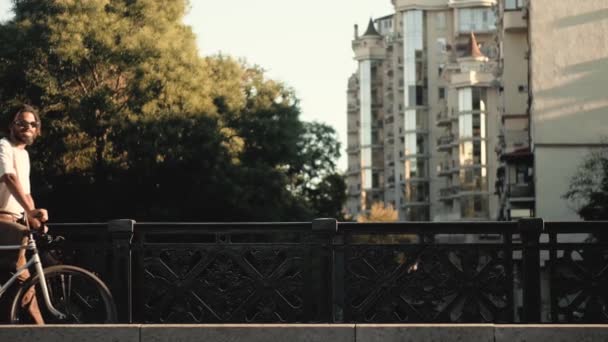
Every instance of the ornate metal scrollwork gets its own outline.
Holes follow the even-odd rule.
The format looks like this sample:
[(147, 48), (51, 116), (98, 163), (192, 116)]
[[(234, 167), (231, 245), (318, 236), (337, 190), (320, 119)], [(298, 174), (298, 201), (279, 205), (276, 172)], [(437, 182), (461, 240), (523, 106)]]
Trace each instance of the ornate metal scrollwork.
[(144, 273), (142, 297), (145, 304), (143, 312), (146, 322), (194, 323), (213, 322), (295, 322), (304, 320), (304, 263), (305, 249), (275, 246), (265, 247), (230, 246), (225, 248), (191, 249), (163, 249), (148, 255), (144, 261)]
[(557, 259), (552, 266), (551, 287), (554, 321), (558, 322), (579, 323), (608, 323), (608, 250), (594, 246), (590, 246), (583, 249), (569, 249), (563, 250), (563, 256)]
[(436, 246), (422, 248), (418, 246), (351, 246), (347, 267), (347, 316), (349, 321), (364, 322), (508, 322), (512, 320), (511, 302), (512, 294), (512, 275), (507, 273), (507, 263), (511, 262), (502, 251), (478, 246), (471, 248)]

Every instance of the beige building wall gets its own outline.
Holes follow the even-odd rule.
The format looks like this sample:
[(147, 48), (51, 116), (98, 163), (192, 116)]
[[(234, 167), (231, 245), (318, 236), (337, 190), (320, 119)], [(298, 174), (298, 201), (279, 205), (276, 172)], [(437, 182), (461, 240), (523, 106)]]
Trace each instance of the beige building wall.
[(504, 89), (503, 90), (504, 112), (510, 115), (527, 114), (528, 82), (526, 69), (527, 59), (525, 58), (527, 51), (527, 32), (514, 33), (510, 32), (503, 35), (502, 42), (502, 49), (504, 57), (504, 68), (502, 76)]
[(572, 209), (570, 204), (560, 197), (567, 191), (570, 177), (575, 173), (582, 157), (593, 147), (600, 143), (600, 139), (608, 135), (608, 0), (531, 0), (529, 6), (529, 30), (531, 54), (530, 64), (532, 99), (532, 141), (535, 160), (536, 204), (536, 216), (549, 220), (576, 220), (580, 219)]
[(536, 192), (536, 216), (548, 221), (577, 221), (581, 219), (576, 212), (574, 204), (567, 201), (562, 198), (568, 187), (570, 177), (576, 173), (579, 165), (582, 161), (585, 155), (589, 152), (589, 148), (583, 147), (544, 147), (535, 151), (536, 176), (535, 180)]

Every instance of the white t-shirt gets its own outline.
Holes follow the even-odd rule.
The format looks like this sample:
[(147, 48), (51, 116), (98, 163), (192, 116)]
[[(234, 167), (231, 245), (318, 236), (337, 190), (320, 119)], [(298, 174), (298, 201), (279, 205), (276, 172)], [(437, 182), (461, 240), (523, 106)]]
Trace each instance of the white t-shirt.
[[(16, 174), (25, 194), (30, 194), (30, 169), (29, 154), (25, 149), (17, 148), (6, 138), (0, 139), (0, 178), (5, 174)], [(21, 215), (24, 211), (23, 207), (19, 204), (15, 198), (10, 192), (4, 181), (0, 183), (0, 210), (12, 213), (17, 217), (21, 217)]]

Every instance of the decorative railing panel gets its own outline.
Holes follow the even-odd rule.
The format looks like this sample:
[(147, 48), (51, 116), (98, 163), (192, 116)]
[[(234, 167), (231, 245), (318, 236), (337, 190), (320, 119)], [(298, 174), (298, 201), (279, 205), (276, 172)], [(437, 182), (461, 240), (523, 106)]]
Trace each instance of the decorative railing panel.
[(548, 244), (542, 245), (542, 249), (548, 249), (549, 253), (548, 268), (549, 272), (551, 316), (547, 318), (552, 322), (567, 323), (608, 323), (608, 241), (606, 233), (606, 223), (598, 222), (555, 223), (546, 223), (549, 240)]
[(544, 222), (540, 219), (528, 219), (515, 222), (388, 223), (384, 224), (339, 223), (331, 219), (321, 219), (308, 223), (136, 223), (129, 220), (112, 221), (105, 224), (56, 224), (51, 226), (51, 233), (65, 237), (64, 241), (45, 247), (60, 262), (82, 266), (99, 275), (110, 287), (116, 301), (120, 320), (125, 323), (343, 323), (484, 323), (607, 323), (608, 319), (608, 240), (605, 230), (606, 222)]
[[(345, 286), (344, 317), (347, 322), (380, 322), (403, 323), (438, 322), (514, 322), (513, 281), (513, 249), (510, 243), (455, 243), (445, 236), (435, 236), (430, 228), (422, 235), (421, 225), (385, 225), (358, 225), (345, 232), (345, 256), (344, 279)], [(453, 233), (463, 233), (466, 229), (454, 227)], [(387, 229), (393, 230), (381, 235), (375, 232)], [(465, 235), (460, 235), (461, 240), (467, 239)]]
[[(185, 323), (228, 322), (254, 323), (267, 322), (311, 322), (327, 320), (318, 304), (315, 291), (327, 292), (328, 285), (322, 285), (331, 279), (327, 269), (329, 252), (328, 244), (317, 241), (308, 224), (279, 225), (275, 224), (263, 224), (234, 226), (229, 224), (205, 224), (171, 227), (160, 225), (145, 224), (137, 226), (135, 248), (135, 270), (134, 287), (140, 287), (134, 298), (134, 319), (140, 322)], [(325, 314), (327, 317), (329, 304), (325, 303)]]

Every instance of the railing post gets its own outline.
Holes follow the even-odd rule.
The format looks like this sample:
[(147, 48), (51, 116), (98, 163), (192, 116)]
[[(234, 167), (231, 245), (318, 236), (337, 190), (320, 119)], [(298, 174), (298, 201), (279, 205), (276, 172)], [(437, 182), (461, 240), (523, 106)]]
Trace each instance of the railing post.
[(523, 245), (522, 258), (522, 279), (523, 301), (523, 306), (522, 323), (539, 323), (541, 320), (541, 285), (539, 240), (544, 227), (543, 219), (537, 218), (527, 218), (518, 220), (518, 225)]
[(111, 237), (112, 244), (111, 259), (111, 279), (103, 280), (109, 283), (117, 309), (118, 317), (120, 323), (132, 323), (132, 299), (131, 254), (131, 240), (133, 236), (135, 220), (127, 219), (108, 221), (108, 231)]
[[(321, 245), (313, 257), (312, 271), (313, 275), (312, 279), (313, 285), (320, 291), (313, 291), (313, 297), (318, 309), (319, 317), (322, 322), (335, 322), (335, 290), (336, 286), (335, 281), (335, 268), (333, 244), (337, 229), (337, 220), (332, 218), (320, 218), (312, 221), (312, 230), (315, 235), (320, 235), (323, 237), (317, 240)], [(323, 294), (314, 298), (314, 293)]]

